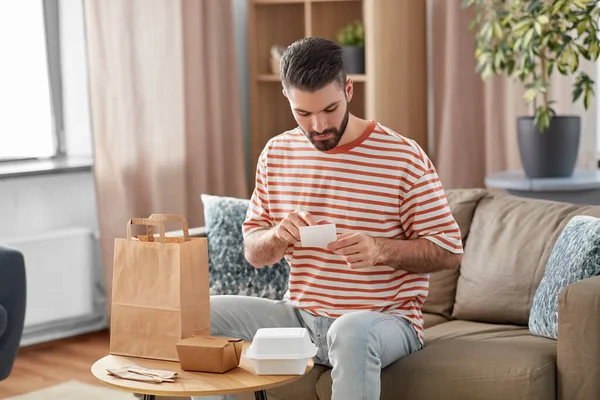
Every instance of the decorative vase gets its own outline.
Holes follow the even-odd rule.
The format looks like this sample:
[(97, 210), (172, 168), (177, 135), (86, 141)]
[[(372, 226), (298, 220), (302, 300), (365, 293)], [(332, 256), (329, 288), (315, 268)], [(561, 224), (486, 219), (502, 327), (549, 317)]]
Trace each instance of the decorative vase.
[(545, 132), (540, 132), (533, 122), (533, 117), (518, 117), (517, 124), (518, 140), (520, 155), (524, 170), (528, 178), (548, 178), (569, 177), (573, 174), (578, 155), (581, 125), (581, 118), (577, 116), (553, 116), (549, 127)]
[(343, 60), (347, 75), (348, 74), (365, 74), (365, 52), (363, 46), (347, 46), (342, 46), (342, 52)]

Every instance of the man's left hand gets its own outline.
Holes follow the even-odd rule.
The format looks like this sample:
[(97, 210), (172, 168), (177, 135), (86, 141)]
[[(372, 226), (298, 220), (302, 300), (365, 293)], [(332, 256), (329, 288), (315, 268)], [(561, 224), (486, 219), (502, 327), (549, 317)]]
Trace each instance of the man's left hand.
[(329, 244), (327, 248), (335, 254), (342, 256), (351, 269), (364, 268), (374, 266), (379, 262), (380, 249), (375, 239), (367, 234), (350, 232), (339, 235), (336, 241)]

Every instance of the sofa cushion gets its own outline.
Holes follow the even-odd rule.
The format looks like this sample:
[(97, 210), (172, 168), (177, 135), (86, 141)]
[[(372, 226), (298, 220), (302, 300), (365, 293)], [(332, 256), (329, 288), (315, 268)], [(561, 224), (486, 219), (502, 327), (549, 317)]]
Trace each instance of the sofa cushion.
[(287, 262), (283, 259), (277, 264), (259, 269), (255, 268), (246, 261), (244, 254), (242, 227), (250, 200), (202, 194), (201, 198), (204, 208), (205, 224), (207, 232), (210, 286), (212, 295), (243, 295), (278, 299), (282, 299), (287, 289), (289, 269)]
[[(556, 400), (556, 342), (548, 339), (531, 336), (525, 327), (501, 326), (464, 321), (451, 321), (426, 330), (425, 348), (394, 363), (382, 371), (381, 400), (402, 398), (425, 400), (476, 400), (485, 399), (508, 400), (520, 399), (537, 400)], [(331, 399), (331, 376), (329, 370), (319, 378), (317, 390), (321, 400)]]
[(449, 319), (443, 316), (435, 314), (427, 313), (423, 313), (424, 324), (424, 328), (426, 329), (449, 321)]
[(443, 340), (455, 339), (470, 340), (487, 340), (494, 339), (494, 340), (518, 337), (529, 340), (533, 343), (538, 343), (543, 342), (556, 347), (556, 342), (555, 342), (530, 335), (527, 327), (512, 325), (493, 324), (469, 321), (453, 320), (441, 325), (437, 325), (428, 329), (425, 335), (425, 346), (431, 345), (435, 342)]
[(558, 333), (558, 297), (561, 290), (568, 285), (580, 280), (600, 275), (600, 219), (588, 216), (575, 216), (569, 222), (560, 235), (553, 249), (547, 264), (544, 275), (535, 293), (529, 319), (529, 329), (532, 334), (557, 339)]
[(489, 193), (479, 202), (472, 221), (468, 239), (466, 243), (456, 293), (456, 300), (453, 311), (453, 318), (460, 319), (496, 323), (503, 323), (527, 326), (530, 308), (535, 291), (544, 273), (546, 263), (557, 238), (569, 217), (581, 208), (571, 204), (522, 198), (499, 193)]
[[(459, 274), (459, 269), (440, 271), (430, 274), (429, 294), (422, 308), (424, 312), (436, 314), (449, 318), (451, 317), (455, 296), (457, 282)], [(468, 235), (473, 215), (478, 202), (487, 192), (482, 189), (453, 189), (446, 192), (447, 200), (452, 213), (459, 226), (461, 233), (461, 238), (464, 243)]]

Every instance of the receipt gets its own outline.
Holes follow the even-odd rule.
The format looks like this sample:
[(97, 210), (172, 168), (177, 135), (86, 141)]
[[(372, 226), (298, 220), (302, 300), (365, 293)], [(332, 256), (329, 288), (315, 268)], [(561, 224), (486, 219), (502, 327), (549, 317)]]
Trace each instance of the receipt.
[(336, 240), (336, 224), (325, 224), (323, 225), (318, 225), (299, 227), (301, 239), (301, 243), (303, 247), (313, 247), (326, 248), (328, 244)]

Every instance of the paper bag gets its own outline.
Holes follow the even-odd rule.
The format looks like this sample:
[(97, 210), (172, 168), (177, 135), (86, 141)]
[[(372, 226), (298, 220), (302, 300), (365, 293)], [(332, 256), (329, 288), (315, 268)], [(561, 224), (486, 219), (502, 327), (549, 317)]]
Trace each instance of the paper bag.
[[(110, 331), (110, 354), (178, 361), (176, 343), (182, 339), (197, 334), (210, 335), (210, 310), (207, 238), (189, 238), (187, 222), (180, 216), (157, 214), (147, 219), (141, 218), (132, 218), (127, 225), (127, 239), (119, 238), (115, 240), (111, 322)], [(180, 221), (183, 226), (183, 237), (165, 238), (164, 221)], [(147, 235), (131, 236), (132, 225), (146, 225)], [(159, 237), (154, 236), (154, 227), (159, 228)]]

